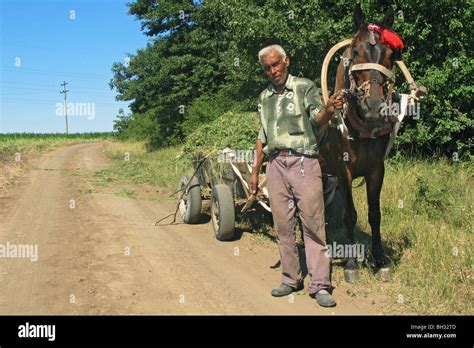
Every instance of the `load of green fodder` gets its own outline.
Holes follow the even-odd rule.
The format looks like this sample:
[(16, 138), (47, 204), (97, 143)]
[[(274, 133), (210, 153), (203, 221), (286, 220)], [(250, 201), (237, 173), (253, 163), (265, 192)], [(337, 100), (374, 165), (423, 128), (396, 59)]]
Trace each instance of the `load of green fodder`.
[(255, 146), (255, 142), (258, 134), (259, 126), (259, 121), (257, 113), (243, 112), (227, 112), (212, 122), (201, 126), (187, 137), (180, 157), (192, 158), (196, 154), (208, 154), (211, 156), (217, 156), (219, 151), (229, 146), (233, 149), (238, 150), (253, 150)]

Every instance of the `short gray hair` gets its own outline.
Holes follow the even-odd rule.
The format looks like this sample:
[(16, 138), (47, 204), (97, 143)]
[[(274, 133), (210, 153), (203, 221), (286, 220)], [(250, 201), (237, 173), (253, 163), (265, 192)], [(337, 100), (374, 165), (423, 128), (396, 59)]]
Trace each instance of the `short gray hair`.
[(259, 51), (258, 56), (260, 63), (261, 64), (262, 64), (262, 60), (264, 56), (268, 55), (271, 51), (275, 50), (276, 51), (280, 54), (282, 60), (285, 60), (287, 55), (285, 51), (280, 45), (274, 44), (265, 47)]

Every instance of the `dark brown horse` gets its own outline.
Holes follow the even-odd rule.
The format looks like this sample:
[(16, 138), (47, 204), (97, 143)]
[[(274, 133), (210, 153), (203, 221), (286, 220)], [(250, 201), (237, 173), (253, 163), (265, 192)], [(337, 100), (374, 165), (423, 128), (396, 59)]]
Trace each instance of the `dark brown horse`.
[[(391, 102), (394, 76), (392, 70), (395, 60), (400, 59), (401, 52), (381, 42), (381, 30), (390, 28), (394, 20), (394, 12), (389, 8), (382, 22), (374, 26), (364, 22), (364, 14), (358, 4), (354, 12), (354, 21), (356, 32), (349, 47), (345, 50), (337, 70), (336, 83), (336, 92), (343, 92), (345, 101), (344, 113), (345, 135), (339, 129), (329, 126), (321, 127), (320, 131), (322, 163), (322, 172), (337, 176), (344, 207), (344, 224), (347, 230), (350, 243), (354, 245), (354, 230), (357, 220), (357, 213), (354, 206), (352, 191), (352, 183), (355, 178), (363, 177), (366, 183), (368, 206), (368, 218), (372, 233), (372, 253), (376, 268), (383, 271), (383, 277), (387, 275), (389, 263), (383, 250), (380, 231), (381, 216), (380, 207), (380, 197), (384, 176), (384, 157), (389, 140), (392, 125), (387, 114), (383, 112), (383, 106)], [(346, 281), (352, 282), (358, 278), (358, 266), (355, 258), (348, 258), (344, 272)]]

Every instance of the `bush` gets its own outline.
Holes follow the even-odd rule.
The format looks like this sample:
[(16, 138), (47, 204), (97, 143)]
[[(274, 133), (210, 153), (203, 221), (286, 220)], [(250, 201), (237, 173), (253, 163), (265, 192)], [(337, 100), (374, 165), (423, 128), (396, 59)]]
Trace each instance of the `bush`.
[(186, 111), (185, 119), (181, 127), (184, 135), (187, 136), (202, 125), (210, 123), (226, 112), (232, 110), (236, 111), (239, 105), (228, 95), (221, 92), (216, 94), (204, 95), (196, 98)]

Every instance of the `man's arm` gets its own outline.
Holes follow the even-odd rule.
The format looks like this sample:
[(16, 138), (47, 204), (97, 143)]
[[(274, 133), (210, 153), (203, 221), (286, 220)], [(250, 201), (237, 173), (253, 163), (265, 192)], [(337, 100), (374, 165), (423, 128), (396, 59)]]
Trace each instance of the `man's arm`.
[(263, 145), (261, 140), (257, 138), (256, 143), (256, 157), (254, 161), (254, 164), (252, 168), (251, 180), (250, 181), (249, 186), (251, 194), (256, 194), (258, 189), (258, 175), (264, 158), (263, 151)]
[(258, 174), (258, 173), (263, 162), (264, 157), (263, 152), (263, 145), (260, 139), (257, 139), (256, 144), (256, 158), (254, 162), (254, 164), (252, 168), (252, 174), (254, 173)]
[(338, 92), (330, 97), (326, 105), (322, 105), (321, 97), (318, 89), (312, 82), (311, 85), (306, 92), (304, 101), (307, 112), (310, 118), (310, 122), (318, 126), (324, 125), (325, 123), (329, 122), (334, 115), (336, 109), (342, 109), (343, 103), (342, 96)]
[(335, 109), (342, 109), (343, 105), (343, 102), (342, 95), (341, 95), (337, 93), (330, 96), (330, 97), (326, 105), (319, 113), (315, 115), (315, 121), (318, 126), (323, 125), (330, 121), (332, 117), (333, 117), (335, 113)]

